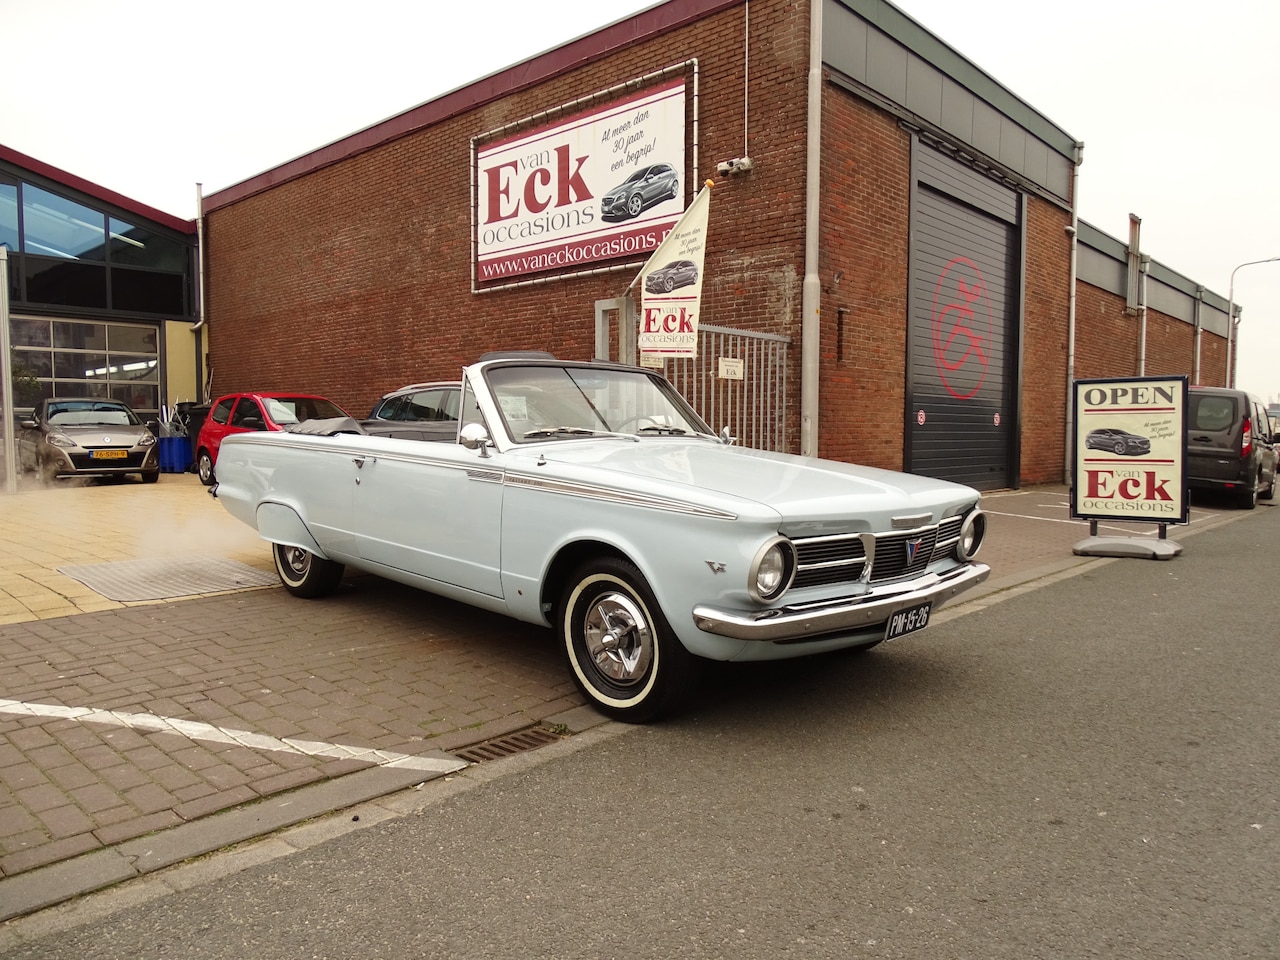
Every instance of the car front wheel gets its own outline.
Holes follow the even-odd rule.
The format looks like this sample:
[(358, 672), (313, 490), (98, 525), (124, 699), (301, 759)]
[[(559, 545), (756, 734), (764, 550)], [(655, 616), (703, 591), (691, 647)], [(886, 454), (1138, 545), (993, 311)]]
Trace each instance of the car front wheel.
[(208, 450), (201, 448), (198, 453), (196, 460), (197, 472), (201, 483), (207, 486), (212, 485), (215, 481), (214, 467), (212, 458)]
[(669, 627), (648, 584), (634, 565), (616, 558), (602, 558), (579, 567), (568, 581), (558, 606), (556, 624), (575, 684), (591, 704), (606, 715), (625, 722), (642, 723), (678, 709), (690, 693), (694, 677), (694, 660)]
[(638, 216), (643, 211), (643, 199), (638, 193), (629, 198), (627, 202), (627, 212), (630, 217)]
[(336, 589), (344, 573), (344, 565), (320, 557), (299, 547), (282, 544), (273, 544), (273, 553), (276, 569), (284, 587), (295, 596), (311, 599), (329, 595)]

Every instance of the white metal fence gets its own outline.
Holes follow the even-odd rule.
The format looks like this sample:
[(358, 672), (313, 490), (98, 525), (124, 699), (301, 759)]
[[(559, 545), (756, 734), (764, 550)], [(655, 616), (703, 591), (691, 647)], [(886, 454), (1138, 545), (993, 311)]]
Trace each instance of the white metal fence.
[[(666, 359), (664, 373), (711, 427), (718, 431), (726, 424), (741, 445), (758, 449), (786, 452), (786, 382), (788, 337), (701, 324), (697, 359)], [(731, 361), (723, 366), (730, 377), (722, 377), (722, 360)], [(741, 379), (735, 379), (740, 365)]]

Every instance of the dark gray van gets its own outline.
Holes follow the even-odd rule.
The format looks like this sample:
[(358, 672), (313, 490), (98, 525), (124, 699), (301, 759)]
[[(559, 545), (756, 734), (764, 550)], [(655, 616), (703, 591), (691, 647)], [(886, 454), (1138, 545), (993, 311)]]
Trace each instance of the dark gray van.
[(1190, 488), (1225, 491), (1230, 493), (1239, 507), (1253, 510), (1259, 497), (1269, 500), (1274, 496), (1276, 484), (1279, 434), (1274, 434), (1266, 409), (1259, 399), (1241, 390), (1211, 387), (1191, 386), (1188, 395), (1188, 419), (1186, 472)]

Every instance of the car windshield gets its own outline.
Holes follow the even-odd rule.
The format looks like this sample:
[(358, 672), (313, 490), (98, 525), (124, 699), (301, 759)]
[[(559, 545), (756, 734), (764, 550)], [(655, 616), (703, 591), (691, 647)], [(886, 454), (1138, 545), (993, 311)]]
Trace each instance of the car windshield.
[(502, 366), (486, 371), (486, 379), (501, 412), (506, 429), (515, 443), (616, 434), (635, 436), (686, 436), (712, 433), (683, 403), (666, 382), (642, 371), (631, 370), (545, 366)]
[(310, 419), (328, 419), (348, 416), (345, 412), (335, 404), (327, 399), (311, 397), (269, 397), (262, 400), (272, 421), (280, 425), (291, 424)]
[(122, 404), (105, 401), (68, 401), (56, 404), (51, 404), (48, 409), (48, 422), (55, 425), (66, 426), (89, 425), (137, 425), (141, 422), (130, 409)]

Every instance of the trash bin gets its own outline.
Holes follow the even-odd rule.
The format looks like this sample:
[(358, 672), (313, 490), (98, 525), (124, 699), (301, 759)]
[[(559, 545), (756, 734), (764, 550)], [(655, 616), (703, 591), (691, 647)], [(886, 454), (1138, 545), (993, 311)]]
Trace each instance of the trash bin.
[(191, 442), (186, 436), (168, 437), (161, 436), (157, 440), (160, 465), (161, 472), (177, 473), (188, 472), (193, 462)]
[(187, 422), (187, 441), (189, 445), (190, 459), (189, 464), (194, 462), (197, 449), (198, 436), (211, 408), (210, 404), (198, 404), (183, 402), (177, 405), (178, 413)]

